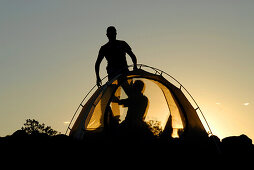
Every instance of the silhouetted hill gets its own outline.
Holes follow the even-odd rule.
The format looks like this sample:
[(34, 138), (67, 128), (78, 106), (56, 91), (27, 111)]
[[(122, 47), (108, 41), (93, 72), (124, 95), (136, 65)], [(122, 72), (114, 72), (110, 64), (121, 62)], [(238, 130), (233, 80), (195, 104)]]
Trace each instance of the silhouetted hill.
[(0, 138), (0, 143), (1, 153), (16, 155), (21, 155), (27, 157), (32, 157), (35, 155), (56, 157), (56, 158), (73, 155), (81, 155), (81, 158), (93, 158), (106, 160), (114, 158), (108, 155), (114, 155), (115, 161), (122, 161), (127, 158), (136, 161), (142, 158), (153, 159), (153, 160), (164, 159), (202, 159), (208, 160), (208, 157), (220, 162), (225, 161), (240, 160), (244, 159), (246, 161), (254, 157), (254, 145), (252, 144), (252, 140), (245, 135), (227, 137), (221, 140), (216, 136), (212, 136), (206, 139), (200, 140), (179, 139), (163, 140), (154, 138), (150, 140), (146, 138), (145, 140), (134, 138), (106, 138), (103, 136), (93, 136), (92, 138), (82, 141), (78, 141), (68, 136), (60, 134), (59, 135), (51, 136), (42, 133), (34, 134), (27, 134), (24, 130), (19, 130), (8, 136)]

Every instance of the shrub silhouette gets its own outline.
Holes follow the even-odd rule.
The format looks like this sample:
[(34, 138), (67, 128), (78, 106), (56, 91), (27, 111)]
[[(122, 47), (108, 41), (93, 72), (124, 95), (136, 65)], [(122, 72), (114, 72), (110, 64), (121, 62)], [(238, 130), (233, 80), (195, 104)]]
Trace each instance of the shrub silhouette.
[(150, 120), (146, 122), (148, 124), (149, 128), (151, 131), (155, 136), (159, 136), (162, 132), (161, 122), (159, 121), (154, 120)]
[(45, 126), (45, 124), (44, 123), (40, 124), (37, 120), (33, 119), (27, 119), (25, 124), (24, 122), (24, 126), (20, 129), (22, 130), (26, 132), (26, 133), (30, 135), (33, 134), (46, 134), (50, 136), (54, 136), (58, 134), (60, 134), (55, 130), (54, 130), (49, 126)]

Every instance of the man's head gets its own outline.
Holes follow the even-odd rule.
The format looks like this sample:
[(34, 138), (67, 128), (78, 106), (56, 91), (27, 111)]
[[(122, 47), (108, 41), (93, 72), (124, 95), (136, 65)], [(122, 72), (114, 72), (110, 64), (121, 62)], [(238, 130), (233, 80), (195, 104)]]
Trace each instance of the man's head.
[(132, 86), (136, 93), (143, 93), (145, 88), (145, 86), (144, 82), (140, 80), (136, 80), (133, 85), (134, 86)]
[(117, 32), (115, 27), (113, 26), (109, 26), (107, 29), (107, 34), (106, 34), (109, 40), (109, 41), (116, 40), (116, 38)]

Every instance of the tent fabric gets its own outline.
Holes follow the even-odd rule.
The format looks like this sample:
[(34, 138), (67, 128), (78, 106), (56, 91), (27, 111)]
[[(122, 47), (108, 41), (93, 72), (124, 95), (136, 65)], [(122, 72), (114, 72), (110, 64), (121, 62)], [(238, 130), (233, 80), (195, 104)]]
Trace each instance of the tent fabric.
[[(190, 103), (181, 90), (165, 79), (162, 75), (158, 75), (150, 73), (141, 69), (137, 69), (139, 70), (130, 71), (126, 77), (128, 80), (139, 79), (144, 80), (148, 80), (154, 83), (162, 92), (167, 105), (170, 116), (168, 116), (166, 121), (168, 126), (171, 121), (172, 128), (178, 130), (184, 130), (185, 136), (198, 136), (207, 135), (206, 131), (195, 110)], [(113, 96), (121, 96), (121, 83), (119, 86), (119, 74), (118, 76), (103, 86), (96, 90), (96, 91), (84, 106), (79, 115), (71, 130), (69, 135), (79, 139), (83, 139), (86, 132), (88, 131), (99, 132), (103, 131), (108, 123), (108, 118), (109, 114), (113, 114), (113, 117), (120, 117), (120, 109), (118, 104), (111, 102)]]
[(93, 130), (101, 128), (104, 126), (103, 116), (106, 106), (108, 100), (113, 90), (113, 86), (108, 86), (106, 83), (105, 85), (98, 89), (96, 91), (87, 102), (83, 107), (83, 108), (80, 113), (72, 128), (69, 135), (71, 136), (75, 136), (75, 138), (83, 138), (83, 136), (86, 130)]
[(97, 98), (97, 100), (98, 100), (102, 94), (102, 88), (98, 89), (96, 91), (87, 102), (83, 107), (81, 111), (72, 128), (69, 135), (71, 136), (75, 136), (77, 138), (82, 138), (82, 132), (85, 130), (83, 126), (84, 126), (87, 116), (92, 110), (93, 104)]
[(185, 111), (186, 115), (186, 119), (188, 122), (187, 121), (188, 127), (187, 125), (188, 129), (190, 135), (195, 135), (202, 134), (206, 133), (206, 131), (203, 125), (198, 116), (196, 111), (188, 100), (180, 89), (175, 87), (173, 88), (172, 86), (172, 90), (174, 93), (179, 102), (177, 103), (181, 104), (181, 105)]
[(186, 124), (186, 120), (185, 119), (182, 111), (179, 105), (173, 95), (170, 91), (170, 90), (160, 83), (155, 81), (154, 81), (161, 89), (164, 95), (168, 105), (168, 107), (170, 111), (172, 118), (173, 118), (172, 123), (172, 128), (185, 128)]

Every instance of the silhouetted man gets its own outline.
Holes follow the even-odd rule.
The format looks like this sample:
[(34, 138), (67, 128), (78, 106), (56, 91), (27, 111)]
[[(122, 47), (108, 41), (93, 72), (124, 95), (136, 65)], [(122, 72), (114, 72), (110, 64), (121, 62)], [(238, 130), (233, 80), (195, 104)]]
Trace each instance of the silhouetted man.
[(107, 68), (108, 78), (109, 80), (113, 78), (115, 76), (120, 73), (126, 73), (130, 70), (128, 70), (128, 66), (126, 58), (126, 53), (130, 56), (132, 60), (134, 65), (134, 69), (138, 68), (137, 67), (137, 61), (136, 57), (132, 51), (130, 46), (124, 41), (118, 40), (116, 40), (117, 31), (116, 31), (115, 27), (111, 26), (107, 28), (107, 34), (106, 34), (109, 40), (108, 43), (107, 43), (100, 48), (97, 60), (95, 66), (96, 75), (97, 79), (97, 86), (101, 86), (101, 80), (99, 74), (99, 70), (100, 64), (104, 57), (106, 58), (107, 62)]

